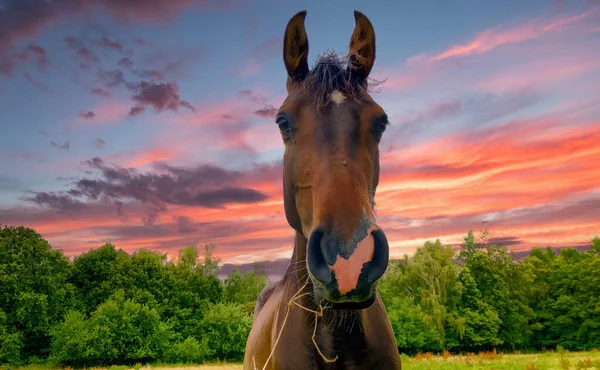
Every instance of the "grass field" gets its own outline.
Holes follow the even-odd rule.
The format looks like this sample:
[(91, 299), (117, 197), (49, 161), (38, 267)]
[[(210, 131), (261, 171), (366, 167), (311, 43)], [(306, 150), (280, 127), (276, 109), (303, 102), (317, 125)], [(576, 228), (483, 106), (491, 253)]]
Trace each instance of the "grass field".
[[(550, 352), (535, 354), (516, 354), (484, 353), (459, 356), (449, 356), (424, 354), (412, 357), (403, 356), (403, 370), (453, 370), (458, 369), (531, 370), (568, 370), (591, 369), (600, 370), (600, 350), (586, 352)], [(184, 365), (172, 366), (160, 365), (136, 367), (137, 370), (242, 370), (242, 364), (226, 364), (218, 365)], [(53, 368), (45, 367), (31, 366), (20, 369), (34, 370), (39, 369), (49, 370)], [(112, 366), (107, 370), (119, 370), (134, 369), (123, 366)], [(101, 370), (100, 367), (93, 370)]]
[[(403, 370), (443, 370), (466, 369), (523, 370), (566, 370), (593, 369), (600, 370), (600, 350), (591, 352), (551, 352), (535, 354), (511, 354), (485, 353), (460, 356), (452, 356), (420, 355), (413, 357), (403, 356)], [(242, 365), (214, 365), (210, 366), (170, 367), (169, 370), (242, 370)]]
[[(508, 354), (486, 353), (458, 356), (451, 356), (421, 355), (413, 357), (403, 357), (403, 370), (452, 370), (459, 369), (530, 370), (566, 370), (593, 369), (600, 370), (600, 350), (591, 352), (551, 352), (535, 354)], [(169, 370), (242, 370), (242, 365), (208, 365), (204, 366), (192, 366), (170, 367)]]

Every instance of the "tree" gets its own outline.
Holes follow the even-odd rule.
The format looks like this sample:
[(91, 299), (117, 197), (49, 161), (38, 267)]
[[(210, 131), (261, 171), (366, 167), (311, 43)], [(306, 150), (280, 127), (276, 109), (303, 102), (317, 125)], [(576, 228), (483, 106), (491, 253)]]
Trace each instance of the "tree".
[(593, 253), (600, 254), (600, 237), (597, 236), (592, 239), (592, 249)]
[(224, 282), (224, 286), (223, 297), (226, 302), (238, 303), (246, 306), (249, 313), (253, 312), (257, 298), (267, 284), (268, 280), (267, 276), (262, 272), (255, 269), (242, 274), (237, 268), (232, 271)]
[(483, 298), (482, 292), (478, 289), (476, 281), (468, 267), (464, 267), (460, 272), (459, 277), (462, 286), (461, 299), (461, 304), (453, 314), (454, 327), (459, 335), (459, 339), (455, 337), (448, 341), (449, 348), (455, 347), (472, 351), (484, 349), (491, 349), (503, 343), (499, 335), (500, 327), (502, 323), (497, 311), (488, 303)]
[(223, 285), (215, 274), (205, 275), (203, 266), (198, 264), (197, 244), (193, 243), (179, 250), (179, 256), (186, 256), (178, 259), (177, 264), (167, 264), (166, 266), (172, 286), (167, 299), (161, 306), (162, 317), (173, 325), (176, 340), (182, 341), (189, 337), (193, 337), (201, 343), (202, 337), (199, 324), (210, 303), (215, 303), (221, 301), (223, 296)]
[(162, 305), (169, 297), (169, 292), (173, 286), (173, 280), (172, 276), (165, 265), (167, 256), (165, 253), (160, 253), (144, 249), (140, 249), (132, 254), (123, 267), (123, 273), (126, 278), (123, 279), (126, 296), (133, 299), (139, 303), (154, 307), (161, 311)]
[(123, 290), (119, 290), (91, 314), (90, 318), (86, 320), (83, 314), (76, 311), (70, 311), (63, 322), (53, 331), (52, 359), (59, 364), (70, 364), (84, 366), (118, 364), (154, 361), (162, 357), (173, 335), (171, 328), (160, 320), (160, 316), (156, 310), (126, 298)]
[(531, 296), (531, 288), (534, 278), (524, 265), (514, 263), (512, 256), (505, 247), (491, 245), (486, 250), (476, 250), (465, 258), (465, 266), (469, 269), (477, 288), (481, 293), (481, 300), (495, 310), (502, 321), (498, 335), (501, 343), (511, 349), (520, 348), (529, 341), (530, 330), (529, 321), (534, 314), (528, 302)]
[(93, 249), (74, 258), (71, 278), (70, 281), (77, 289), (79, 293), (79, 299), (82, 305), (78, 308), (84, 313), (90, 313), (96, 309), (98, 305), (104, 302), (119, 289), (125, 288), (130, 283), (127, 276), (124, 271), (126, 265), (130, 260), (130, 256), (122, 250), (117, 250), (112, 243), (107, 243), (97, 249)]
[(214, 257), (214, 252), (217, 246), (213, 243), (208, 243), (204, 245), (204, 254), (203, 252), (204, 258), (203, 269), (204, 275), (209, 276), (211, 275), (216, 276), (218, 275), (219, 269), (220, 260)]
[(201, 330), (203, 339), (207, 344), (209, 356), (214, 359), (233, 361), (242, 361), (244, 354), (246, 341), (250, 331), (252, 323), (251, 317), (246, 313), (245, 308), (241, 305), (233, 303), (219, 303), (210, 305), (201, 322)]
[(65, 311), (74, 304), (75, 288), (67, 282), (70, 271), (69, 260), (59, 251), (53, 251), (49, 243), (33, 230), (28, 228), (5, 226), (0, 231), (0, 335), (0, 362), (9, 362), (15, 364), (39, 361), (47, 356), (50, 342), (49, 329), (53, 323), (59, 321)]
[(468, 234), (463, 239), (458, 257), (459, 260), (465, 260), (472, 255), (478, 250), (482, 249), (486, 246), (489, 236), (489, 232), (486, 228), (485, 230), (481, 231), (479, 237), (476, 238), (473, 234), (472, 230), (469, 230)]
[(449, 246), (444, 246), (437, 240), (433, 242), (428, 241), (416, 251), (412, 258), (405, 257), (405, 259), (394, 264), (380, 285), (382, 296), (389, 301), (391, 296), (397, 296), (412, 300), (415, 305), (419, 306), (428, 327), (436, 334), (432, 336), (437, 340), (438, 349), (443, 349), (446, 341), (446, 331), (454, 324), (452, 312), (456, 310), (460, 302), (461, 286), (457, 276), (461, 268), (453, 262), (454, 250)]

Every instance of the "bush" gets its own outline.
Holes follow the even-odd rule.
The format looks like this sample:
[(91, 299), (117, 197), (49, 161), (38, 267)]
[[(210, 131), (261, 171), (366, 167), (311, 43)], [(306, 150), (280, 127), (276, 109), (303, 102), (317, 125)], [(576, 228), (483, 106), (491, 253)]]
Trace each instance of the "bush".
[(164, 361), (171, 364), (189, 364), (193, 363), (198, 364), (202, 363), (208, 352), (208, 346), (206, 341), (200, 342), (193, 337), (188, 337), (183, 342), (179, 341), (171, 345), (167, 351), (165, 352)]
[(51, 362), (58, 364), (66, 364), (82, 366), (88, 363), (90, 355), (88, 347), (92, 340), (90, 331), (84, 315), (76, 310), (70, 310), (65, 316), (64, 320), (50, 331), (53, 339), (51, 346), (51, 354), (50, 358)]
[(239, 361), (243, 360), (246, 342), (248, 336), (252, 325), (252, 319), (247, 313), (243, 305), (232, 303), (218, 303), (210, 306), (201, 322), (201, 330), (203, 334), (203, 341), (205, 340), (208, 348), (207, 355), (214, 359), (224, 360)]
[(64, 321), (53, 331), (52, 356), (53, 361), (60, 364), (87, 365), (103, 365), (121, 363), (132, 363), (136, 361), (153, 361), (161, 358), (168, 346), (172, 336), (172, 331), (165, 323), (161, 322), (158, 314), (155, 310), (131, 300), (125, 300), (123, 292), (119, 291), (95, 310), (87, 321), (80, 312), (71, 311), (67, 314)]

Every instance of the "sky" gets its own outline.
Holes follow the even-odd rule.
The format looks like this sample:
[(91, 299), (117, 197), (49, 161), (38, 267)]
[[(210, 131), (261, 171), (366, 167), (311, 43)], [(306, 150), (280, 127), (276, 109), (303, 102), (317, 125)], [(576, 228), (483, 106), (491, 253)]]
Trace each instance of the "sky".
[(458, 244), (469, 230), (489, 229), (491, 241), (520, 251), (536, 246), (575, 246), (588, 244), (600, 229), (600, 1), (390, 1), (318, 0), (305, 2), (284, 0), (100, 0), (0, 0), (0, 224), (33, 227), (55, 247), (71, 257), (110, 242), (129, 252), (143, 247), (171, 254), (192, 241), (217, 244), (216, 254), (223, 262), (235, 264), (290, 257), (294, 235), (283, 214), (282, 185), (283, 143), (273, 116), (285, 98), (286, 74), (282, 59), (282, 39), (287, 21), (300, 10), (307, 10), (306, 26), (310, 47), (309, 63), (328, 50), (345, 53), (353, 30), (355, 8), (369, 17), (376, 31), (377, 57), (371, 77), (381, 81), (372, 96), (386, 110), (391, 122), (380, 144), (381, 178), (376, 197), (378, 222), (388, 237), (392, 258), (411, 253), (426, 241), (438, 239), (447, 244)]

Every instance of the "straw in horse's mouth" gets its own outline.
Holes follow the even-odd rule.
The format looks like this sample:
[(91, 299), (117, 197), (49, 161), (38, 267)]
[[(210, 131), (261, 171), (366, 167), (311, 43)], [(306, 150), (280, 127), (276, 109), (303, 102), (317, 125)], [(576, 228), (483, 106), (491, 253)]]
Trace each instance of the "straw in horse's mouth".
[[(302, 309), (315, 314), (315, 323), (312, 338), (311, 338), (314, 345), (319, 354), (326, 363), (330, 363), (335, 362), (338, 358), (337, 354), (333, 360), (328, 358), (322, 353), (322, 352), (316, 341), (316, 334), (318, 323), (318, 317), (322, 317), (325, 309), (330, 308), (329, 306), (320, 306), (319, 311), (313, 310), (303, 306), (296, 301), (301, 298), (311, 293), (307, 292), (300, 294), (308, 284), (309, 278), (307, 277), (303, 286), (292, 296), (288, 302), (288, 307), (280, 331), (269, 355), (262, 369), (265, 370), (275, 350), (287, 322), (290, 312), (294, 305)], [(253, 363), (253, 370), (258, 370), (254, 356), (252, 357)]]

